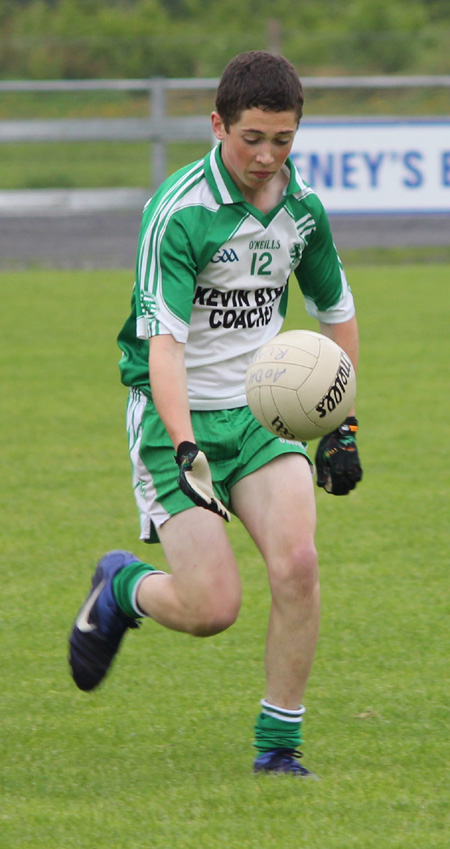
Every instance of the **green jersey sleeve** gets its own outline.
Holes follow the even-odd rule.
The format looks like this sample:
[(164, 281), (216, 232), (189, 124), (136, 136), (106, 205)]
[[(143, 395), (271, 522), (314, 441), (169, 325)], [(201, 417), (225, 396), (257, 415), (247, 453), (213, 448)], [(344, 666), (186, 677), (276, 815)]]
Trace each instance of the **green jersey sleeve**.
[(170, 216), (157, 216), (150, 204), (141, 229), (138, 252), (135, 295), (136, 299), (137, 333), (138, 338), (146, 338), (163, 333), (171, 333), (177, 341), (186, 342), (189, 330), (189, 325), (196, 282), (197, 268), (191, 240), (188, 237), (181, 216), (174, 214)]
[(351, 318), (354, 313), (354, 306), (352, 294), (346, 278), (345, 273), (334, 244), (327, 215), (322, 205), (315, 197), (314, 202), (315, 207), (314, 212), (315, 228), (302, 255), (301, 261), (295, 270), (295, 274), (304, 297), (308, 314), (317, 319), (326, 323), (338, 323)]

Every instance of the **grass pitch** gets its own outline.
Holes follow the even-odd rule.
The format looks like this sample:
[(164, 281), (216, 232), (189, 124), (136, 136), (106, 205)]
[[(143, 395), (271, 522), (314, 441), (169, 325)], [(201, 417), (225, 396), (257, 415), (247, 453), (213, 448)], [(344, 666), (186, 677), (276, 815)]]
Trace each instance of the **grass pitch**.
[[(98, 556), (112, 547), (130, 548), (163, 568), (162, 552), (137, 542), (137, 519), (132, 495), (124, 423), (125, 391), (119, 385), (115, 336), (128, 310), (131, 277), (123, 272), (30, 271), (1, 273), (2, 473), (1, 715), (2, 723), (0, 842), (3, 849), (124, 849), (128, 846), (227, 849), (297, 846), (312, 849), (443, 849), (449, 829), (444, 772), (447, 731), (445, 626), (449, 541), (447, 503), (448, 483), (448, 283), (450, 265), (347, 267), (358, 306), (362, 345), (359, 387), (360, 448), (365, 476), (356, 492), (341, 500), (317, 491), (323, 603), (322, 631), (306, 700), (305, 763), (322, 777), (321, 783), (251, 774), (252, 727), (263, 691), (263, 646), (269, 599), (262, 561), (236, 518), (229, 531), (242, 566), (244, 600), (239, 622), (225, 634), (202, 642), (149, 623), (128, 636), (112, 673), (96, 694), (80, 694), (70, 680), (66, 659), (67, 636)], [(293, 290), (287, 327), (309, 326), (301, 300)]]

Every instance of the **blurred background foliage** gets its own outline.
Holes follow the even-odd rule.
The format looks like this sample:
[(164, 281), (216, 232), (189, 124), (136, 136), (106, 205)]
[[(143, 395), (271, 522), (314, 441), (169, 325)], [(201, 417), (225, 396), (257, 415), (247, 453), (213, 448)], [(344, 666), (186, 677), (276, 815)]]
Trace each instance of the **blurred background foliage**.
[(0, 0), (0, 79), (78, 79), (128, 77), (217, 77), (234, 54), (249, 49), (267, 49), (285, 54), (301, 75), (392, 74), (449, 74), (450, 0), (358, 0), (276, 0), (169, 0)]
[[(228, 61), (240, 51), (263, 48), (286, 55), (301, 76), (378, 75), (433, 75), (450, 73), (450, 0), (301, 0), (170, 0), (0, 0), (0, 80), (65, 80), (123, 78), (218, 78)], [(3, 189), (105, 187), (141, 187), (153, 184), (151, 142), (78, 141), (74, 142), (1, 142), (0, 185)], [(153, 106), (146, 91), (12, 91), (0, 94), (0, 120), (147, 117)], [(323, 89), (305, 86), (306, 116), (447, 116), (449, 112), (449, 89), (444, 87)], [(214, 89), (172, 90), (167, 93), (167, 115), (207, 115), (214, 107)], [(167, 147), (169, 171), (206, 154), (210, 143), (171, 142)]]

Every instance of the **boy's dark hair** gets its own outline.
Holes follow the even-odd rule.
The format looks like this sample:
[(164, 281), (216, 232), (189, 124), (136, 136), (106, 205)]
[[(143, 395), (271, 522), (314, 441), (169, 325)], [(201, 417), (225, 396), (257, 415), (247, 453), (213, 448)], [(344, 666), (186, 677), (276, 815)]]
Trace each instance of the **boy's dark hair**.
[(250, 51), (239, 54), (228, 64), (223, 73), (217, 90), (216, 101), (216, 109), (223, 121), (226, 130), (239, 119), (243, 110), (254, 108), (277, 112), (295, 110), (299, 122), (302, 116), (302, 109), (304, 100), (302, 86), (297, 73), (293, 67), (284, 57), (264, 51)]

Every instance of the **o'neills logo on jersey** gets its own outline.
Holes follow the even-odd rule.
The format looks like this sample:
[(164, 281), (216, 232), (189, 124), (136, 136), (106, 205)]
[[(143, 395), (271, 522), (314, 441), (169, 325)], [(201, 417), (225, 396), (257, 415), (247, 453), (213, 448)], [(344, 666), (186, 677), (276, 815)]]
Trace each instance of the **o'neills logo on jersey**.
[(228, 329), (261, 327), (267, 325), (271, 320), (275, 303), (281, 296), (285, 287), (262, 287), (253, 291), (239, 289), (228, 291), (223, 291), (198, 285), (194, 295), (193, 304), (198, 307), (210, 308), (209, 321), (210, 328), (224, 328)]
[(276, 250), (280, 249), (281, 245), (280, 240), (268, 239), (270, 240), (253, 240), (249, 242), (249, 250)]

